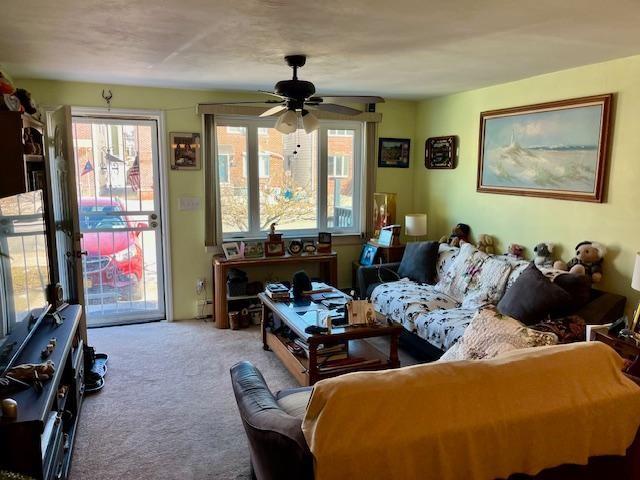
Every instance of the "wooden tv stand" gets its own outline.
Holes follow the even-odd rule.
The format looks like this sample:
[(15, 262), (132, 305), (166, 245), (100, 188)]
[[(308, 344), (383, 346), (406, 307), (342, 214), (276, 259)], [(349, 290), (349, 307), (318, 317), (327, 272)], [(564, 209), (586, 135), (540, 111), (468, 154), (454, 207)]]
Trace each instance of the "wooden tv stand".
[[(83, 342), (79, 327), (82, 306), (72, 305), (59, 312), (64, 321), (59, 327), (46, 317), (41, 323), (13, 365), (28, 363), (40, 363), (47, 360), (53, 361), (56, 369), (52, 379), (44, 382), (42, 391), (38, 392), (33, 388), (17, 391), (4, 396), (18, 401), (18, 417), (14, 419), (0, 418), (0, 469), (29, 476), (37, 480), (66, 479), (70, 469), (73, 446), (84, 394), (84, 373)], [(41, 351), (53, 336), (57, 341), (55, 349), (47, 359), (41, 359)]]
[(275, 257), (247, 258), (228, 260), (220, 255), (213, 258), (214, 320), (217, 328), (229, 328), (227, 282), (227, 272), (232, 268), (242, 269), (249, 267), (276, 267), (280, 265), (295, 264), (303, 268), (308, 264), (319, 264), (322, 280), (335, 287), (337, 283), (337, 253), (323, 253), (292, 255), (288, 254)]

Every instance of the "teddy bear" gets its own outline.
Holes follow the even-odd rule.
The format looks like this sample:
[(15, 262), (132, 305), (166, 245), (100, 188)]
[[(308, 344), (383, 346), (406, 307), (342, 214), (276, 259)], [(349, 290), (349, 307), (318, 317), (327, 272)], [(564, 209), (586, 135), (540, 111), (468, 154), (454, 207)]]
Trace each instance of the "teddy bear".
[(488, 254), (494, 254), (495, 252), (493, 236), (486, 234), (480, 234), (477, 246), (478, 250)]
[(552, 255), (554, 247), (553, 243), (545, 242), (540, 242), (535, 246), (533, 250), (535, 254), (534, 262), (537, 267), (542, 268), (549, 268), (553, 267), (554, 261), (553, 263)]
[(450, 245), (450, 246), (459, 247), (461, 243), (469, 243), (470, 232), (470, 228), (467, 224), (459, 223), (453, 228), (450, 236), (444, 236), (440, 238), (440, 243), (446, 243)]
[(575, 246), (575, 251), (576, 255), (567, 263), (560, 261), (554, 262), (554, 268), (579, 275), (587, 275), (593, 283), (597, 283), (601, 281), (602, 277), (602, 265), (603, 259), (606, 254), (606, 247), (598, 242), (588, 241), (584, 241)]
[(516, 260), (520, 260), (524, 258), (525, 247), (521, 245), (517, 244), (510, 244), (505, 255), (508, 257)]

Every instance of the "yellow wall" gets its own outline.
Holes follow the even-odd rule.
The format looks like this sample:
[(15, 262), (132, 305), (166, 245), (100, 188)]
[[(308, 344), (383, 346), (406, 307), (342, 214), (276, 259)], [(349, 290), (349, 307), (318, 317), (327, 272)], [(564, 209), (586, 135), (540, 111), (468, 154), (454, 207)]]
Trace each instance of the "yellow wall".
[[(105, 103), (101, 97), (102, 89), (111, 89), (113, 94), (112, 108), (164, 110), (166, 132), (176, 131), (201, 132), (201, 118), (194, 112), (197, 103), (249, 98), (253, 94), (246, 92), (221, 92), (168, 89), (39, 80), (15, 79), (17, 85), (30, 91), (39, 104), (50, 106), (60, 105), (104, 107)], [(204, 249), (204, 209), (193, 211), (178, 211), (179, 198), (183, 196), (197, 196), (204, 202), (204, 171), (169, 171), (169, 212), (174, 310), (174, 319), (192, 318), (195, 314), (195, 283), (198, 278), (206, 278), (209, 282), (209, 295), (210, 299), (211, 255)], [(413, 138), (415, 123), (415, 102), (389, 101), (379, 106), (378, 111), (383, 113), (383, 119), (379, 131), (379, 136)], [(398, 201), (399, 213), (403, 214), (410, 210), (413, 199), (411, 188), (411, 169), (378, 169), (378, 190), (399, 192)], [(361, 253), (359, 244), (336, 247), (339, 260), (339, 287), (351, 286), (351, 263)]]
[[(639, 249), (640, 221), (640, 84), (640, 55), (535, 77), (523, 80), (420, 102), (417, 109), (416, 135), (419, 143), (432, 136), (453, 135), (459, 136), (459, 161), (456, 170), (430, 171), (414, 161), (414, 207), (418, 210), (427, 210), (429, 214), (430, 237), (436, 238), (448, 232), (451, 226), (459, 222), (468, 223), (476, 236), (480, 233), (491, 234), (499, 240), (499, 249), (503, 252), (509, 243), (518, 243), (526, 246), (531, 257), (533, 245), (541, 241), (553, 241), (562, 248), (557, 252), (566, 260), (572, 258), (574, 245), (583, 240), (598, 240), (610, 248), (605, 260), (603, 289), (626, 295), (631, 307), (638, 299), (638, 294), (629, 287), (635, 252)], [(607, 195), (604, 203), (598, 204), (572, 201), (477, 193), (476, 184), (480, 112), (489, 110), (590, 95), (615, 92), (611, 149)]]

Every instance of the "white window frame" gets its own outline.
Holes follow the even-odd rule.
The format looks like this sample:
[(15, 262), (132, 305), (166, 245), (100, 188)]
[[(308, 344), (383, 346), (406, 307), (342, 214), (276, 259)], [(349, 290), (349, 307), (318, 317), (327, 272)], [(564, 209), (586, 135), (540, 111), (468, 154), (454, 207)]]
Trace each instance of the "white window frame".
[(218, 178), (220, 175), (220, 161), (221, 157), (224, 157), (227, 164), (227, 180), (223, 182), (221, 179), (219, 183), (227, 185), (231, 183), (231, 154), (225, 153), (218, 153), (217, 162), (216, 162), (218, 170)]
[[(349, 174), (349, 170), (350, 156), (346, 155), (328, 155), (328, 160), (333, 157), (334, 165), (333, 172), (329, 171), (327, 172), (328, 178), (348, 178)], [(336, 160), (340, 159), (341, 169), (341, 173), (336, 175)], [(328, 168), (330, 163), (327, 163)]]
[(226, 127), (226, 129), (228, 134), (239, 134), (244, 135), (245, 133), (244, 129), (240, 126), (232, 126), (230, 125)]
[[(259, 153), (259, 166), (258, 171), (260, 179), (270, 178), (270, 174), (271, 158), (272, 154), (269, 152)], [(263, 166), (263, 162), (266, 163), (266, 167), (262, 168)]]
[[(365, 185), (364, 158), (365, 131), (364, 122), (354, 121), (321, 120), (317, 135), (318, 170), (315, 175), (317, 194), (317, 228), (309, 229), (291, 229), (282, 231), (285, 238), (309, 237), (316, 236), (321, 231), (328, 231), (335, 235), (355, 235), (363, 233), (364, 210), (366, 203), (363, 197), (363, 190)], [(328, 192), (328, 140), (330, 130), (354, 130), (353, 161), (353, 217), (352, 226), (348, 228), (327, 227)], [(259, 230), (259, 182), (259, 171), (258, 162), (252, 162), (250, 158), (257, 158), (259, 150), (259, 128), (274, 128), (277, 119), (241, 116), (216, 116), (216, 125), (223, 127), (246, 127), (248, 161), (244, 162), (246, 166), (247, 184), (249, 206), (249, 232), (224, 232), (223, 240), (248, 240), (265, 238), (265, 230)], [(218, 141), (215, 129), (212, 136), (214, 142)], [(220, 208), (219, 198), (215, 205)], [(216, 168), (218, 168), (216, 156)]]
[(346, 133), (351, 129), (347, 129), (343, 128), (341, 129), (330, 129), (328, 132), (328, 136), (335, 137), (347, 137), (351, 136), (351, 133)]

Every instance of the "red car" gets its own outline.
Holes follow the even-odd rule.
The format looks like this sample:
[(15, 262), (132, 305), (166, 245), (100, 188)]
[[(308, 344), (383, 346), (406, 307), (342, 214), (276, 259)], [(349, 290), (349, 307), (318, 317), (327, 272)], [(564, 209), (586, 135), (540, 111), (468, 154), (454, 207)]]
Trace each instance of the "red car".
[(140, 285), (143, 273), (143, 253), (138, 240), (141, 232), (129, 230), (133, 228), (146, 227), (146, 224), (133, 224), (116, 212), (123, 212), (124, 208), (119, 200), (105, 197), (81, 198), (79, 208), (80, 228), (83, 235), (81, 248), (87, 253), (84, 258), (85, 286), (89, 299), (101, 303), (103, 298), (116, 296), (121, 300), (135, 300), (141, 297)]

